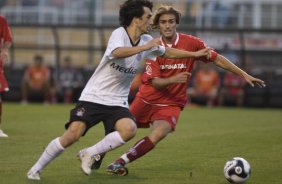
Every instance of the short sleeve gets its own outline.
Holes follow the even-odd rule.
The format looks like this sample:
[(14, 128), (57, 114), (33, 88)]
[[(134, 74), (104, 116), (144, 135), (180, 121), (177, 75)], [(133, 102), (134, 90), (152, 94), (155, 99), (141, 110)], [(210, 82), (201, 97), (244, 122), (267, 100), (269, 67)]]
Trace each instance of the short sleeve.
[(147, 51), (147, 53), (145, 57), (147, 59), (151, 59), (149, 60), (155, 61), (158, 56), (161, 56), (165, 54), (165, 47), (163, 46), (157, 46), (159, 47), (154, 47)]
[(117, 30), (113, 31), (109, 39), (108, 44), (106, 51), (107, 54), (109, 59), (113, 59), (114, 58), (112, 54), (112, 52), (116, 49), (120, 47), (124, 47), (125, 43), (124, 42), (124, 32), (120, 29), (115, 29)]
[[(204, 49), (208, 47), (206, 43), (199, 38), (195, 37), (194, 38), (192, 45), (193, 44), (197, 46), (197, 50), (199, 50)], [(211, 51), (211, 55), (209, 59), (208, 59), (204, 56), (199, 58), (199, 60), (200, 60), (206, 63), (211, 62), (215, 60), (218, 54), (216, 51), (212, 50)]]

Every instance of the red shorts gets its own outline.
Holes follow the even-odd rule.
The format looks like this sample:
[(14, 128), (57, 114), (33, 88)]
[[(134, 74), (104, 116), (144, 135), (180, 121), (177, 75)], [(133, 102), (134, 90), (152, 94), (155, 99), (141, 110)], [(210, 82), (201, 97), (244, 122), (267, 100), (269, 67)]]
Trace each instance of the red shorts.
[(150, 124), (156, 120), (164, 120), (168, 122), (171, 126), (174, 131), (175, 128), (180, 114), (181, 108), (178, 106), (174, 106), (172, 105), (168, 106), (164, 106), (146, 103), (143, 99), (137, 96), (136, 96), (134, 100), (130, 106), (130, 111), (132, 114), (136, 119), (136, 121), (138, 128), (146, 128), (150, 127)]

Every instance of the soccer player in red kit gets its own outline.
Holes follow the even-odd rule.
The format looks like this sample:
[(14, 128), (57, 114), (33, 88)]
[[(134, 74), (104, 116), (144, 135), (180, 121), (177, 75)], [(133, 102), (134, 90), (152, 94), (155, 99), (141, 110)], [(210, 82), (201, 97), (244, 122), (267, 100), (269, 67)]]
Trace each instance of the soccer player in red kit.
[[(164, 138), (171, 132), (175, 130), (180, 113), (187, 101), (187, 96), (186, 92), (193, 68), (195, 63), (198, 59), (206, 63), (211, 62), (224, 69), (234, 72), (244, 78), (250, 85), (254, 86), (256, 84), (261, 87), (265, 86), (264, 81), (251, 76), (233, 64), (221, 55), (214, 51), (211, 51), (208, 58), (204, 57), (196, 59), (192, 58), (184, 59), (169, 59), (158, 57), (156, 61), (146, 60), (146, 70), (143, 75), (142, 80), (142, 84), (136, 97), (130, 107), (131, 113), (135, 116), (138, 127), (146, 128), (151, 126), (152, 130), (150, 134), (140, 140), (116, 161), (107, 167), (107, 172), (116, 175), (127, 175), (128, 171), (125, 165), (141, 157), (150, 151)], [(160, 31), (162, 44), (166, 47), (170, 47), (190, 51), (195, 51), (206, 48), (206, 44), (200, 39), (190, 35), (178, 33), (176, 31), (176, 27), (180, 20), (180, 13), (171, 6), (162, 6), (157, 11), (153, 23)]]
[[(8, 50), (11, 44), (12, 38), (11, 32), (7, 21), (6, 20), (3, 16), (0, 16), (0, 124), (1, 126), (2, 112), (2, 94), (5, 92), (9, 90), (7, 81), (6, 80), (4, 73), (4, 63), (8, 61)], [(0, 128), (0, 137), (8, 137), (7, 133), (6, 135)]]

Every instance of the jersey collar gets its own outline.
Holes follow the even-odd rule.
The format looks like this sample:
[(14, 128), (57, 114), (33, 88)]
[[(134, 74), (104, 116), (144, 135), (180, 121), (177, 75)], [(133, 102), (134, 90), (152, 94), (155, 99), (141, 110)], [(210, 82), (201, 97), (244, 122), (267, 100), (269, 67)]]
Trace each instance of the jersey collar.
[(137, 44), (134, 44), (130, 36), (127, 31), (126, 27), (124, 27), (125, 30), (127, 34), (131, 44), (133, 47), (138, 45), (140, 43), (140, 39), (135, 43)]
[[(180, 34), (176, 33), (176, 37), (174, 42), (171, 47), (174, 47), (178, 44), (179, 40), (179, 35)], [(161, 41), (163, 46), (168, 47), (168, 45), (164, 40), (162, 36), (161, 37)]]

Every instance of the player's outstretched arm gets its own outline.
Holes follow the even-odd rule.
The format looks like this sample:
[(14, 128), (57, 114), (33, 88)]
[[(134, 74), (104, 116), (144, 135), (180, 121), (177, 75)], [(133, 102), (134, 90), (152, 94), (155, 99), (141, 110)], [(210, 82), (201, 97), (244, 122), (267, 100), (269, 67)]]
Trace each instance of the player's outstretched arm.
[(151, 49), (151, 48), (159, 46), (161, 43), (160, 39), (158, 38), (156, 38), (149, 41), (149, 42), (143, 45), (134, 47), (120, 47), (115, 49), (112, 53), (113, 57), (116, 58), (122, 58), (129, 57), (133, 55), (137, 54), (143, 51)]
[(166, 50), (164, 55), (160, 57), (169, 58), (175, 59), (186, 58), (194, 57), (198, 58), (196, 57), (207, 56), (208, 58), (209, 54), (209, 53), (211, 49), (212, 48), (206, 48), (195, 52), (180, 50), (172, 48), (166, 47)]
[(248, 83), (253, 87), (255, 86), (255, 84), (259, 86), (260, 87), (265, 87), (266, 85), (264, 81), (260, 79), (254, 77), (250, 75), (235, 65), (230, 61), (228, 59), (221, 55), (218, 55), (214, 62), (215, 62), (216, 65), (226, 70), (230, 71), (243, 77), (246, 81)]

